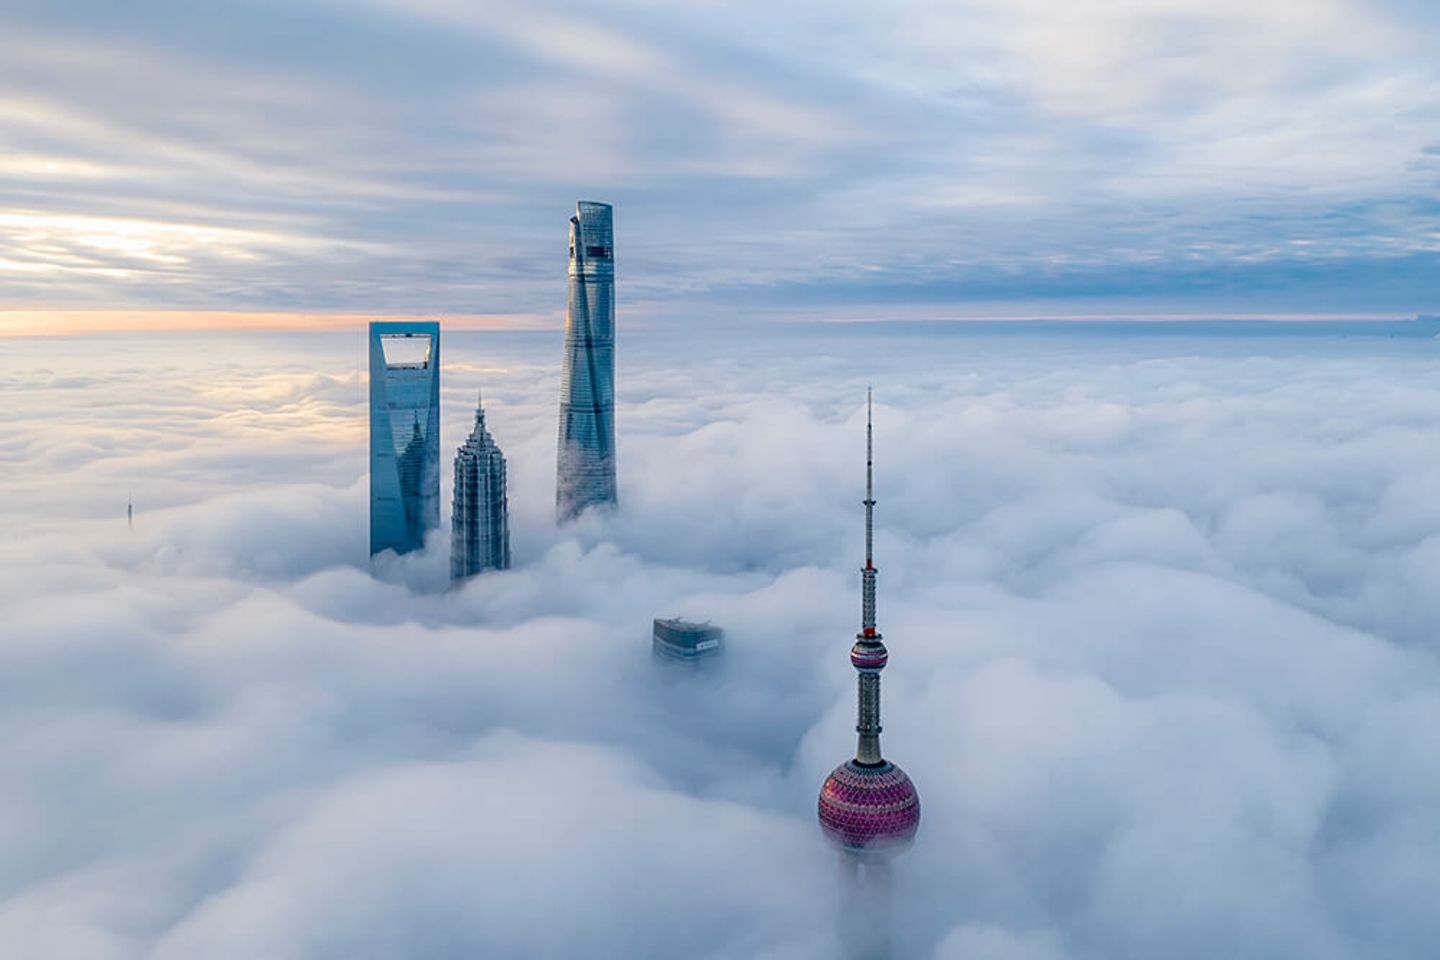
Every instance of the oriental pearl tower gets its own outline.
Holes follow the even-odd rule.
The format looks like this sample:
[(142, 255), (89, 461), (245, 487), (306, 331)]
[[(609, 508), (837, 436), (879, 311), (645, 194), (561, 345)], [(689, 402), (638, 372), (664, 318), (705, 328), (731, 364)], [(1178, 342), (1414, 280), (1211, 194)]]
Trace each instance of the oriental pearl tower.
[(866, 558), (862, 573), (862, 625), (849, 657), (858, 674), (858, 743), (855, 757), (838, 766), (825, 780), (818, 798), (818, 818), (826, 838), (841, 851), (842, 873), (847, 902), (842, 911), (842, 938), (853, 957), (882, 958), (889, 957), (890, 858), (911, 846), (920, 821), (919, 797), (914, 784), (901, 768), (882, 757), (880, 746), (880, 675), (888, 660), (888, 652), (876, 627), (875, 606), (876, 569), (873, 560), (873, 422), (871, 397), (867, 390), (867, 454), (865, 514)]

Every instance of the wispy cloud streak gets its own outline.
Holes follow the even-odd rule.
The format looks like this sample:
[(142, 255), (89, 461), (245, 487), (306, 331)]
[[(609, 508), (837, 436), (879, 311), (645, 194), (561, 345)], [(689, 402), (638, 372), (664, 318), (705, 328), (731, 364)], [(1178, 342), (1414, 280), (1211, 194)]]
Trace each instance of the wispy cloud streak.
[[(1064, 4), (1052, 1), (870, 4), (451, 3), (413, 2), (249, 4), (216, 16), (179, 3), (148, 4), (121, 17), (103, 2), (12, 3), (0, 41), (1, 201), (26, 216), (54, 218), (44, 235), (7, 228), (0, 236), (0, 301), (8, 305), (543, 314), (554, 307), (566, 212), (577, 195), (619, 203), (626, 300), (672, 313), (733, 310), (735, 287), (754, 288), (747, 310), (763, 315), (768, 284), (820, 303), (837, 284), (862, 302), (1044, 300), (1060, 311), (1122, 309), (1136, 298), (1246, 312), (1246, 297), (1286, 299), (1295, 311), (1325, 311), (1334, 293), (1311, 288), (1310, 273), (1345, 272), (1357, 309), (1430, 309), (1440, 237), (1434, 50), (1440, 26), (1420, 5), (1372, 0)], [(135, 223), (153, 224), (150, 263), (125, 245)]]

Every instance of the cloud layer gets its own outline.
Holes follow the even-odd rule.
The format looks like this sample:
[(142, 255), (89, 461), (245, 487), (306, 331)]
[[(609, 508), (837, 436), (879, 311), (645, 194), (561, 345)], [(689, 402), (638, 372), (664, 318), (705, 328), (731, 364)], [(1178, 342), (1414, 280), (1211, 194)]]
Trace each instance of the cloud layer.
[[(817, 784), (853, 746), (853, 675), (844, 656), (858, 616), (863, 384), (877, 383), (880, 620), (893, 654), (885, 685), (886, 751), (915, 777), (925, 805), (919, 844), (896, 865), (895, 939), (902, 957), (1088, 960), (1159, 957), (1427, 957), (1440, 934), (1431, 904), (1440, 872), (1436, 595), (1440, 409), (1434, 357), (1401, 341), (891, 336), (860, 329), (823, 337), (735, 341), (632, 336), (621, 355), (619, 412), (622, 513), (557, 532), (551, 524), (557, 341), (544, 335), (446, 335), (446, 448), (466, 430), (473, 388), (484, 383), (491, 428), (510, 458), (516, 568), (443, 592), (443, 535), (431, 555), (367, 570), (361, 336), (27, 340), (0, 371), (9, 467), (0, 477), (6, 536), (0, 543), (0, 939), (19, 955), (79, 958), (576, 956), (821, 958), (839, 956), (836, 864), (813, 822)], [(727, 661), (711, 673), (673, 674), (648, 659), (651, 616), (712, 616), (730, 631)], [(139, 506), (133, 531), (123, 521), (127, 489)]]
[(1425, 5), (1397, 0), (1184, 0), (1065, 3), (1058, 0), (791, 4), (428, 0), (253, 2), (218, 13), (171, 0), (118, 9), (92, 0), (8, 3), (0, 39), (0, 201), (0, 297), (7, 306), (554, 314), (570, 204), (585, 195), (617, 202), (626, 300), (661, 321), (731, 310), (908, 311), (919, 301), (957, 312), (1414, 311), (1435, 307), (1440, 128), (1435, 112), (1437, 20)]

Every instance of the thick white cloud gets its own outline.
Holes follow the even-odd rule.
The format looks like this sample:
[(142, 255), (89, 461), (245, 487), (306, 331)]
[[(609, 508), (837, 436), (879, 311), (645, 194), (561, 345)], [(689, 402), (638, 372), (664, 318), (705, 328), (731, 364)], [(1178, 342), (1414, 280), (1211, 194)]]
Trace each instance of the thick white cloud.
[[(511, 460), (516, 569), (444, 591), (443, 533), (431, 554), (366, 570), (362, 355), (355, 336), (25, 341), (0, 370), (7, 415), (0, 572), (0, 941), (18, 955), (77, 958), (499, 956), (836, 957), (841, 896), (812, 808), (820, 779), (853, 745), (853, 674), (845, 657), (858, 612), (863, 387), (877, 383), (880, 619), (893, 653), (886, 679), (886, 750), (916, 778), (925, 808), (918, 847), (895, 864), (898, 955), (1033, 960), (1174, 957), (1426, 957), (1440, 933), (1431, 904), (1440, 869), (1433, 813), (1440, 801), (1440, 674), (1434, 665), (1439, 514), (1427, 492), (1440, 467), (1440, 402), (1429, 341), (904, 335), (860, 331), (763, 340), (630, 338), (620, 360), (621, 513), (553, 529), (554, 337), (446, 335), (445, 447), (458, 443), (482, 383), (492, 428)], [(729, 629), (731, 651), (715, 672), (676, 675), (649, 661), (648, 620), (669, 613), (712, 617)], [(133, 531), (123, 521), (127, 487), (140, 507)]]

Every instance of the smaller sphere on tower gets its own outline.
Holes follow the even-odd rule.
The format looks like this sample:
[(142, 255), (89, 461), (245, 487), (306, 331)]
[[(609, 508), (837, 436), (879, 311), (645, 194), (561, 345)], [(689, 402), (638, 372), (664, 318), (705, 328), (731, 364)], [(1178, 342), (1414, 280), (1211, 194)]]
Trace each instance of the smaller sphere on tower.
[(888, 662), (888, 652), (884, 644), (877, 639), (873, 640), (861, 639), (854, 644), (850, 653), (851, 662), (855, 669), (862, 672), (878, 672), (884, 669)]

